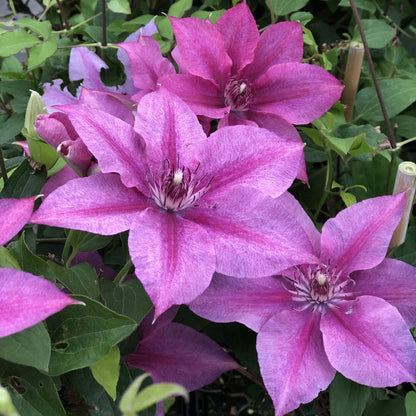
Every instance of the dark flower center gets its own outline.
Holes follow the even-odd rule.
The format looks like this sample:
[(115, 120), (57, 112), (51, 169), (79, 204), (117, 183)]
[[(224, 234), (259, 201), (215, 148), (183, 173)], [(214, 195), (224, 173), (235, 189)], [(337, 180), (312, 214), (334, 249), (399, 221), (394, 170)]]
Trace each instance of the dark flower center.
[(195, 206), (200, 199), (209, 189), (213, 178), (208, 178), (207, 174), (199, 175), (199, 163), (193, 172), (184, 166), (180, 167), (179, 160), (179, 156), (176, 166), (169, 159), (165, 159), (157, 173), (153, 173), (150, 169), (147, 173), (147, 180), (151, 197), (159, 207), (172, 212), (179, 211), (191, 205)]
[(351, 292), (346, 291), (346, 286), (355, 282), (349, 277), (343, 278), (337, 273), (329, 267), (324, 265), (309, 265), (298, 268), (294, 281), (290, 279), (291, 287), (286, 289), (294, 295), (292, 299), (300, 303), (300, 310), (311, 308), (325, 314), (327, 307), (335, 307), (342, 301), (355, 299), (355, 295)]
[(225, 86), (224, 95), (225, 106), (230, 106), (232, 111), (243, 111), (247, 109), (250, 100), (253, 94), (251, 83), (247, 80), (239, 80), (232, 77)]

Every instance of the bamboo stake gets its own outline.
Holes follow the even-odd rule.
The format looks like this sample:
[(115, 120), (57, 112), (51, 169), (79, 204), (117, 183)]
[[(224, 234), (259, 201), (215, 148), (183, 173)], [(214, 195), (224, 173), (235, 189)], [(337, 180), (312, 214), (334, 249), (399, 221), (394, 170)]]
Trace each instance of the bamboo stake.
[(349, 49), (349, 50), (344, 78), (345, 87), (341, 97), (341, 103), (345, 105), (346, 109), (344, 115), (346, 122), (350, 122), (352, 119), (354, 104), (361, 72), (362, 65), (364, 54), (364, 48), (362, 43), (358, 42), (352, 42)]
[(398, 246), (404, 242), (413, 205), (415, 193), (416, 177), (416, 164), (412, 162), (402, 162), (399, 166), (393, 191), (393, 195), (406, 190), (406, 201), (403, 214), (400, 222), (394, 232), (388, 249), (390, 250)]

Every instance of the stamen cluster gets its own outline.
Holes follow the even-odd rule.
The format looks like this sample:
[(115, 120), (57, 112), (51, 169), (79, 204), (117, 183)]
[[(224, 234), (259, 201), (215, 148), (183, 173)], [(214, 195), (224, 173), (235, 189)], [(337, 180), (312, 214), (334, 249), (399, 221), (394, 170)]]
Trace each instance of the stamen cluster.
[(292, 299), (302, 304), (299, 310), (303, 310), (311, 308), (325, 314), (328, 307), (336, 307), (339, 302), (345, 300), (352, 300), (356, 297), (352, 292), (348, 292), (344, 289), (353, 281), (350, 277), (342, 278), (341, 275), (329, 267), (324, 265), (315, 266), (310, 265), (298, 269), (294, 281), (291, 281), (293, 287), (287, 290), (294, 295)]
[(180, 167), (179, 156), (176, 166), (168, 159), (164, 160), (158, 172), (153, 174), (150, 169), (147, 173), (147, 180), (151, 197), (159, 207), (172, 212), (179, 211), (191, 205), (195, 206), (200, 199), (210, 188), (212, 181), (212, 177), (208, 179), (207, 174), (198, 175), (199, 163), (193, 172), (184, 166)]
[(230, 106), (232, 111), (244, 111), (248, 106), (251, 98), (253, 94), (251, 83), (248, 82), (250, 81), (231, 78), (228, 82), (225, 87), (224, 93), (224, 97), (225, 105)]

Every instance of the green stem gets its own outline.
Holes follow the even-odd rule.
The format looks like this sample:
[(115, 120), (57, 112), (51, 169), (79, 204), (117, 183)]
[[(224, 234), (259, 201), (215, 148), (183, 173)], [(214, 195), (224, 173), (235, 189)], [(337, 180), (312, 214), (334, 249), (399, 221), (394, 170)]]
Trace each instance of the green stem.
[(9, 4), (11, 9), (14, 16), (16, 16), (16, 11), (13, 0), (9, 0)]
[(123, 281), (124, 280), (133, 264), (130, 258), (129, 259), (119, 272), (116, 277), (115, 276), (114, 282), (116, 285), (120, 285)]
[(116, 45), (109, 44), (106, 46), (104, 46), (100, 43), (90, 43), (86, 44), (68, 45), (63, 46), (59, 46), (58, 49), (64, 49), (78, 47), (99, 47), (104, 49), (107, 48), (111, 48), (118, 49), (118, 46)]
[(316, 224), (317, 219), (328, 196), (331, 190), (332, 180), (333, 175), (332, 156), (331, 150), (327, 141), (326, 137), (322, 135), (321, 138), (324, 144), (324, 149), (327, 154), (327, 165), (325, 185), (324, 190), (313, 219)]
[(71, 236), (73, 232), (74, 231), (70, 230), (66, 239), (62, 254), (62, 258), (65, 264), (67, 261), (69, 256), (69, 252), (71, 245), (70, 240), (71, 242)]
[[(95, 15), (76, 25), (72, 26), (70, 30), (63, 29), (63, 30), (56, 31), (52, 31), (52, 34), (67, 34), (74, 31), (79, 28), (83, 26), (85, 24), (93, 20), (98, 17), (103, 13), (101, 12), (100, 12)], [(82, 46), (84, 45), (79, 45)]]

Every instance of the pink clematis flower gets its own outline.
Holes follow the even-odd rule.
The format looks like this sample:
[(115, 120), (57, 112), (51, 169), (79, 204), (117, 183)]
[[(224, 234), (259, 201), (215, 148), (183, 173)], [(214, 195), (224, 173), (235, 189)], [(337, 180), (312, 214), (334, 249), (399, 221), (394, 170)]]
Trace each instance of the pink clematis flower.
[[(159, 83), (182, 98), (193, 110), (196, 114), (220, 119), (219, 128), (227, 125), (252, 124), (269, 129), (279, 135), (297, 141), (302, 141), (293, 124), (306, 124), (321, 116), (340, 98), (343, 87), (339, 81), (319, 66), (301, 63), (303, 54), (303, 38), (301, 25), (296, 22), (282, 22), (271, 26), (260, 35), (254, 18), (247, 5), (243, 2), (226, 11), (214, 26), (209, 20), (203, 21), (196, 18), (170, 18), (177, 43), (173, 55), (179, 66), (180, 74), (167, 75), (159, 79)], [(301, 165), (299, 179), (307, 180), (305, 166)]]
[[(313, 399), (330, 384), (337, 371), (355, 382), (375, 387), (382, 387), (416, 381), (416, 344), (408, 328), (416, 326), (416, 268), (400, 261), (384, 258), (393, 232), (400, 219), (405, 199), (403, 194), (366, 200), (341, 211), (336, 217), (327, 221), (322, 229), (321, 244), (315, 245), (315, 253), (321, 257), (320, 264), (311, 264), (305, 261), (278, 276), (247, 280), (217, 276), (208, 290), (190, 305), (192, 310), (203, 317), (219, 322), (238, 321), (258, 332), (257, 347), (259, 364), (265, 385), (275, 405), (276, 415), (282, 415)], [(308, 230), (313, 242), (312, 229), (309, 223)]]
[[(80, 303), (59, 291), (53, 283), (32, 274), (7, 268), (0, 268), (0, 337), (4, 337), (23, 330), (38, 323), (69, 305)], [(33, 210), (34, 202), (37, 197), (19, 199), (0, 199), (0, 210), (2, 214), (2, 221), (0, 225), (0, 246), (6, 243), (28, 222)]]
[[(110, 235), (129, 230), (129, 249), (136, 273), (156, 307), (156, 317), (175, 304), (190, 302), (207, 288), (215, 271), (242, 277), (273, 274), (298, 263), (311, 246), (292, 210), (287, 208), (283, 200), (270, 198), (283, 194), (295, 178), (302, 152), (302, 146), (289, 140), (281, 139), (265, 129), (249, 126), (237, 126), (220, 129), (207, 139), (195, 115), (183, 101), (165, 91), (146, 94), (139, 103), (134, 127), (107, 113), (91, 110), (86, 114), (79, 105), (68, 108), (69, 117), (77, 133), (98, 161), (102, 173), (89, 177), (72, 180), (49, 195), (30, 221), (37, 223), (79, 229), (99, 234)], [(315, 255), (311, 254), (310, 261), (316, 260)]]

